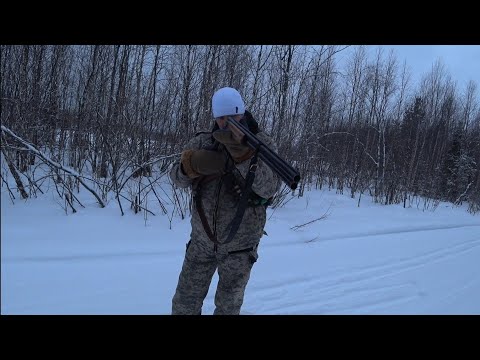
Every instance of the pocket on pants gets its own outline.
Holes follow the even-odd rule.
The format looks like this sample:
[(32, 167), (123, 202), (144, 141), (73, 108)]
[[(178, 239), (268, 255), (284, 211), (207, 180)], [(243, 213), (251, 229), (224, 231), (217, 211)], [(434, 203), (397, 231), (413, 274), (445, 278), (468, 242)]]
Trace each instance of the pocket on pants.
[(256, 246), (253, 250), (249, 251), (249, 258), (252, 265), (258, 260), (258, 254)]
[(247, 253), (251, 264), (253, 265), (258, 259), (258, 254), (257, 249), (258, 245), (257, 245), (243, 249), (230, 251), (229, 252), (228, 254), (232, 254)]

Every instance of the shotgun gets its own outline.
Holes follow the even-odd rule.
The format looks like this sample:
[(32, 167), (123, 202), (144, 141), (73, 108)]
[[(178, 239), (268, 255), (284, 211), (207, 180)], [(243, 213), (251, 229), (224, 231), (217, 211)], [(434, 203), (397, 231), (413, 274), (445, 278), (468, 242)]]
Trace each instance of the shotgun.
[(300, 180), (300, 173), (280, 157), (255, 135), (249, 130), (247, 126), (240, 122), (236, 121), (231, 117), (227, 117), (228, 126), (235, 128), (231, 131), (238, 131), (244, 134), (242, 138), (242, 143), (246, 144), (257, 152), (259, 158), (277, 174), (281, 179), (285, 183), (293, 190), (295, 190)]

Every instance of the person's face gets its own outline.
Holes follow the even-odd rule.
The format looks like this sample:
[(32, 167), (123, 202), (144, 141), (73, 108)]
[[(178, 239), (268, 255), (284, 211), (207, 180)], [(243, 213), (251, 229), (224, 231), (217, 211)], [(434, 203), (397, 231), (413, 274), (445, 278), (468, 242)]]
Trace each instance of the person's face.
[[(228, 116), (225, 116), (216, 118), (215, 119), (220, 129), (227, 129), (228, 127), (228, 125), (227, 120)], [(235, 115), (231, 116), (234, 120), (239, 121), (243, 118), (243, 115)]]

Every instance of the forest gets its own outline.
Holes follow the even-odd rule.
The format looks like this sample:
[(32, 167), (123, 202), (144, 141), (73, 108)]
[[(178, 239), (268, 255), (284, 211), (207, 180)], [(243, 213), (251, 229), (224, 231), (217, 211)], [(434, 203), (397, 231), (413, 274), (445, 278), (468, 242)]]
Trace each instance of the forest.
[(362, 194), (371, 195), (376, 203), (433, 209), (443, 200), (458, 205), (466, 204), (472, 215), (480, 211), (480, 104), (477, 84), (472, 80), (462, 89), (440, 60), (433, 63), (429, 73), (423, 74), (418, 84), (414, 84), (407, 63), (399, 63), (394, 53), (378, 48), (373, 56), (367, 56), (366, 46), (349, 47), (349, 56), (340, 67), (339, 56), (345, 53), (347, 46), (259, 45), (2, 45), (0, 49), (1, 149), (1, 187), (6, 189), (11, 201), (30, 199), (50, 191), (54, 192), (67, 212), (76, 212), (77, 207), (83, 205), (77, 194), (85, 189), (102, 208), (110, 201), (116, 202), (122, 215), (127, 211), (122, 201), (126, 201), (135, 212), (150, 211), (147, 196), (156, 199), (163, 213), (167, 215), (166, 198), (175, 205), (175, 214), (186, 217), (191, 205), (188, 190), (175, 189), (165, 176), (170, 166), (179, 156), (185, 143), (199, 131), (209, 131), (214, 123), (211, 111), (211, 97), (218, 88), (228, 86), (238, 89), (260, 127), (276, 140), (279, 155), (301, 172), (302, 179), (295, 191), (283, 186), (272, 206), (282, 206), (290, 195), (302, 197), (305, 190), (325, 187), (356, 198), (360, 207)]

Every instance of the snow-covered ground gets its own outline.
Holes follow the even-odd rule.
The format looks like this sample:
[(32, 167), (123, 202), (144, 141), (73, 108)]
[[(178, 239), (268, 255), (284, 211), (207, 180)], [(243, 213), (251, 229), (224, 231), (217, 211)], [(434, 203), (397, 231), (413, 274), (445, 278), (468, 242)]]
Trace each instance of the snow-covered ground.
[[(434, 212), (413, 208), (404, 209), (401, 205), (382, 206), (372, 203), (370, 197), (364, 196), (358, 208), (358, 200), (326, 190), (306, 192), (304, 197), (291, 199), (283, 208), (269, 210), (266, 231), (259, 248), (259, 259), (253, 269), (242, 310), (242, 314), (480, 314), (480, 216), (467, 213), (464, 208), (456, 208), (442, 202)], [(190, 231), (190, 220), (174, 217), (171, 226), (167, 216), (157, 215), (134, 214), (125, 202), (126, 215), (122, 217), (115, 200), (102, 210), (87, 193), (83, 202), (86, 208), (77, 207), (78, 213), (66, 215), (50, 193), (26, 202), (17, 200), (14, 206), (3, 187), (1, 199), (1, 314), (169, 314), (176, 285)], [(203, 314), (213, 314), (213, 298), (218, 279), (216, 274), (204, 303)]]

